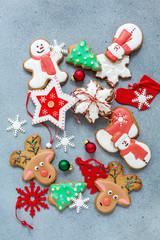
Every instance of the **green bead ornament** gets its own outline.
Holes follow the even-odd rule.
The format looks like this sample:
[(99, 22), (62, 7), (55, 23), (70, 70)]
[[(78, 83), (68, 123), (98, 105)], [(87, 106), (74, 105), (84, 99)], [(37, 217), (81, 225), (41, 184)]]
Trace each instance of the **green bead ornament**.
[(76, 66), (82, 66), (82, 68), (87, 69), (92, 69), (94, 71), (99, 71), (101, 70), (101, 66), (99, 62), (97, 61), (96, 56), (92, 51), (91, 47), (90, 47), (87, 45), (85, 40), (83, 40), (78, 43), (79, 44), (74, 45), (70, 45), (69, 50), (69, 54), (66, 60), (67, 63), (72, 63)]
[(59, 163), (59, 169), (62, 171), (69, 171), (67, 170), (71, 171), (73, 167), (72, 164), (71, 164), (66, 160), (61, 160)]

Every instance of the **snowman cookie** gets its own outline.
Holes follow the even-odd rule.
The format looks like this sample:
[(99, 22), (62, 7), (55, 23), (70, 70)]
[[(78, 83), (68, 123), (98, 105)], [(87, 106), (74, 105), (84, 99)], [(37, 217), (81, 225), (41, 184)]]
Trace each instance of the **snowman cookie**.
[(30, 81), (28, 83), (29, 88), (32, 89), (44, 89), (47, 84), (49, 80), (53, 80), (56, 79), (62, 84), (66, 82), (68, 78), (68, 74), (60, 69), (58, 65), (59, 62), (63, 59), (64, 55), (67, 51), (63, 49), (64, 45), (64, 43), (58, 45), (56, 41), (54, 41), (54, 46), (51, 46), (49, 42), (47, 40), (43, 39), (36, 39), (30, 46), (30, 53), (32, 57), (31, 58), (24, 61), (23, 66), (25, 70), (32, 72), (32, 77)]
[(136, 25), (131, 23), (127, 23), (122, 25), (117, 29), (115, 36), (114, 36), (112, 44), (109, 46), (108, 47), (105, 55), (111, 60), (114, 61), (122, 59), (125, 54), (128, 54), (137, 49), (142, 45), (143, 39), (143, 35), (141, 29)]
[(145, 167), (149, 162), (151, 158), (151, 153), (149, 147), (144, 143), (138, 141), (134, 139), (130, 139), (128, 135), (120, 132), (118, 132), (111, 139), (115, 146), (116, 147), (117, 147), (120, 152), (120, 156), (121, 155), (128, 166), (133, 169), (140, 169)]

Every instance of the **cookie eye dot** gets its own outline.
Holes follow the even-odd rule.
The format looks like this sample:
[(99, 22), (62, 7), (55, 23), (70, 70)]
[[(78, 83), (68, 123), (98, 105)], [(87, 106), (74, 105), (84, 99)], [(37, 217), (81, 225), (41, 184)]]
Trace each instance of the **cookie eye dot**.
[(42, 46), (44, 44), (39, 44)]
[(37, 49), (39, 47), (37, 44)]
[(112, 191), (110, 189), (108, 192), (108, 195), (112, 195)]
[(44, 166), (44, 162), (40, 162), (39, 166), (40, 164), (40, 166)]
[(37, 167), (36, 165), (34, 169), (36, 170), (34, 171), (36, 171), (40, 170), (39, 169), (38, 165)]
[(119, 196), (115, 195), (113, 197), (114, 200), (118, 199), (118, 197)]

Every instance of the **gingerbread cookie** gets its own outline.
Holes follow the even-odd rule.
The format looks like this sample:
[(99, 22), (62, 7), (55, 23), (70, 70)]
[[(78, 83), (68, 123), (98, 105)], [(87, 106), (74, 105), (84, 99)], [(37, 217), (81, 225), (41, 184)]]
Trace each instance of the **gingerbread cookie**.
[(139, 128), (137, 123), (133, 115), (127, 108), (123, 107), (119, 106), (121, 107), (116, 107), (113, 111), (110, 118), (111, 121), (109, 125), (104, 129), (100, 129), (96, 132), (95, 137), (99, 145), (105, 150), (109, 152), (117, 152), (118, 150), (114, 145), (111, 139), (112, 139), (113, 135), (117, 133), (117, 132), (126, 133), (130, 138), (134, 138), (138, 136), (139, 134)]
[(88, 122), (91, 123), (95, 123), (95, 121), (99, 118), (99, 114), (103, 116), (107, 116), (107, 115), (111, 114), (111, 107), (109, 103), (111, 100), (113, 96), (113, 90), (111, 89), (104, 88), (104, 90), (101, 86), (97, 81), (90, 80), (89, 85), (88, 83), (87, 88), (77, 88), (74, 92), (75, 96), (80, 100), (74, 105), (74, 111), (77, 115), (79, 113), (84, 115)]
[(133, 190), (140, 190), (142, 186), (142, 182), (141, 181), (136, 175), (132, 174), (124, 175), (123, 172), (123, 166), (118, 162), (114, 161), (109, 163), (109, 172), (108, 177), (107, 179), (103, 179), (101, 178), (96, 180), (95, 183), (96, 187), (98, 188), (100, 192), (97, 196), (95, 200), (95, 205), (98, 211), (99, 211), (106, 214), (112, 212), (115, 208), (117, 204), (119, 204), (125, 206), (129, 206), (131, 202), (131, 200), (129, 196), (129, 192)]
[(27, 181), (35, 177), (40, 184), (48, 185), (55, 181), (57, 176), (57, 172), (55, 168), (51, 163), (55, 155), (55, 152), (51, 149), (47, 149), (43, 150), (40, 144), (41, 140), (40, 136), (35, 134), (36, 135), (32, 135), (26, 139), (25, 144), (25, 149), (24, 151), (18, 150), (15, 151), (11, 154), (10, 159), (10, 164), (13, 166), (19, 166), (23, 168), (24, 168), (23, 174), (22, 176), (25, 181)]
[(63, 49), (64, 45), (64, 43), (58, 45), (56, 41), (54, 41), (55, 46), (51, 46), (49, 42), (47, 40), (43, 39), (36, 39), (30, 46), (30, 53), (32, 57), (33, 58), (27, 59), (29, 60), (24, 61), (23, 66), (25, 70), (32, 72), (32, 77), (30, 81), (28, 83), (29, 88), (32, 89), (40, 89), (45, 88), (49, 80), (53, 80), (56, 79), (58, 80), (60, 84), (62, 84), (66, 82), (68, 78), (68, 73), (64, 72), (59, 68), (58, 63), (63, 60), (64, 54), (67, 51)]
[(122, 59), (125, 54), (128, 54), (137, 49), (142, 45), (143, 39), (143, 35), (141, 29), (136, 25), (131, 23), (128, 23), (121, 25), (117, 30), (112, 43), (110, 46), (109, 45), (105, 54), (109, 59), (115, 62), (118, 58), (118, 60)]
[(101, 71), (97, 71), (95, 76), (102, 79), (106, 79), (106, 80), (111, 86), (115, 86), (118, 82), (120, 77), (124, 79), (132, 77), (131, 76), (130, 70), (127, 67), (127, 66), (129, 63), (129, 61), (130, 57), (128, 56), (127, 55), (122, 58), (122, 60), (118, 60), (115, 62), (114, 62), (110, 60), (103, 54), (98, 54), (97, 57), (97, 59), (101, 65), (102, 70)]
[(48, 198), (48, 201), (52, 204), (56, 206), (56, 208), (60, 211), (64, 210), (64, 208), (72, 203), (72, 198), (77, 198), (80, 192), (83, 192), (85, 189), (87, 184), (84, 182), (73, 182), (69, 181), (67, 182), (61, 182), (57, 184), (52, 184), (50, 187), (51, 193)]
[(96, 58), (96, 56), (92, 51), (91, 47), (90, 47), (87, 45), (85, 40), (83, 40), (81, 41), (75, 45), (70, 45), (68, 49), (69, 51), (69, 55), (67, 57), (66, 62), (69, 63), (74, 64), (74, 66), (80, 66), (85, 69), (92, 69), (94, 71), (100, 71), (101, 69), (101, 67), (99, 63)]

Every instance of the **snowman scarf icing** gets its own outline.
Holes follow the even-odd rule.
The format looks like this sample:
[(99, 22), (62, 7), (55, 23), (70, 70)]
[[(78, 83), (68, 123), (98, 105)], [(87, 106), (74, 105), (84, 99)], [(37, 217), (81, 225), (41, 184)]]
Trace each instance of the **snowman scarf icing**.
[(32, 56), (32, 59), (36, 60), (40, 60), (41, 66), (42, 71), (47, 73), (49, 75), (55, 75), (56, 73), (56, 71), (53, 63), (50, 56), (51, 56), (50, 52), (48, 53), (47, 53), (41, 56)]
[(125, 156), (131, 152), (134, 156), (136, 160), (139, 159), (143, 161), (147, 155), (148, 153), (147, 151), (137, 144), (136, 145), (136, 141), (134, 139), (130, 139), (130, 143), (127, 149), (121, 150), (120, 151), (123, 157), (124, 156)]

